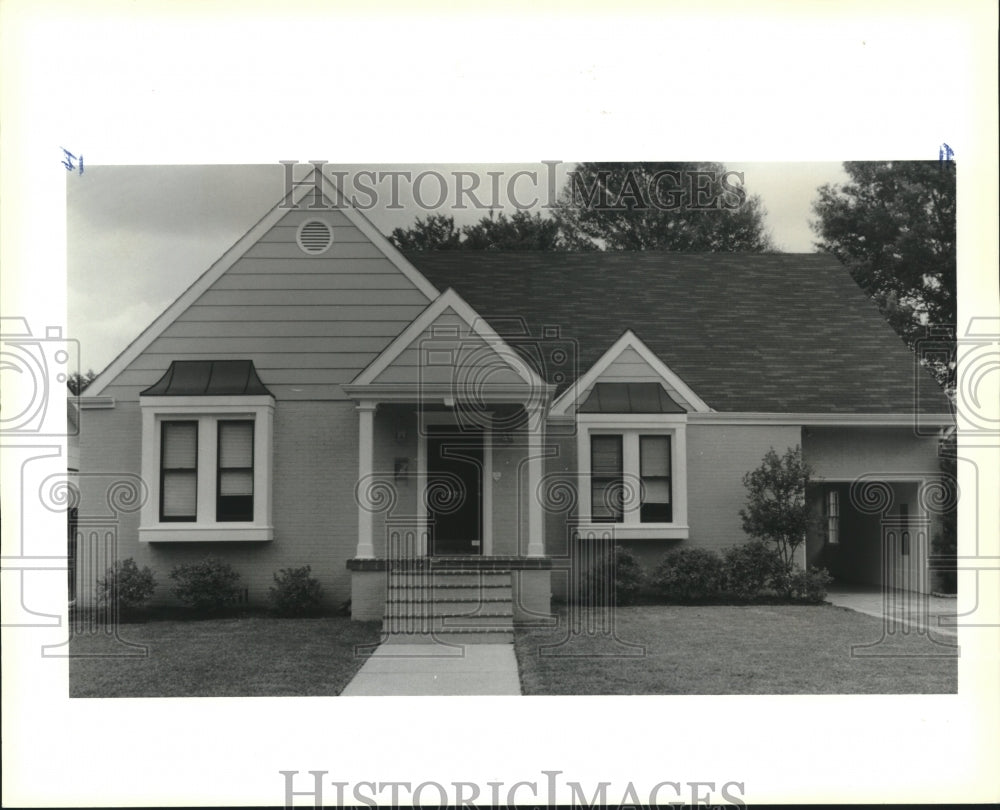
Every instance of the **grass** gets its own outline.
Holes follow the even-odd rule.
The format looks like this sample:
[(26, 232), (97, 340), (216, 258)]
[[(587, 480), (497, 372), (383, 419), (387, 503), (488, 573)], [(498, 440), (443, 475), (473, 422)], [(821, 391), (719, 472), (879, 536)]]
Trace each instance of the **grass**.
[(302, 619), (282, 619), (254, 616), (205, 620), (166, 620), (120, 625), (119, 639), (148, 647), (147, 657), (107, 657), (127, 649), (107, 634), (76, 635), (71, 642), (71, 655), (102, 654), (106, 657), (70, 657), (70, 697), (132, 697), (315, 696), (338, 695), (366, 660), (355, 653), (355, 646), (378, 643), (380, 622), (357, 622), (345, 617)]
[[(852, 655), (852, 646), (877, 642), (884, 637), (882, 620), (831, 605), (805, 606), (756, 605), (703, 607), (651, 606), (617, 608), (613, 636), (601, 631), (600, 614), (561, 607), (557, 628), (518, 629), (515, 638), (523, 695), (693, 694), (912, 694), (957, 692), (957, 657), (917, 657), (929, 653), (939, 656), (953, 651), (911, 631), (905, 638), (900, 632), (870, 650), (883, 656)], [(572, 615), (594, 623), (590, 632), (567, 634), (567, 621)], [(628, 643), (646, 646), (643, 653)]]

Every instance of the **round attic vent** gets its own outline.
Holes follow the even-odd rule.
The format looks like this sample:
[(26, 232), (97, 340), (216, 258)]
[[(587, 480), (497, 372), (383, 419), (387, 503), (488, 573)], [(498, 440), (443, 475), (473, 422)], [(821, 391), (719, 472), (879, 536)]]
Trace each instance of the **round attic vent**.
[(297, 241), (301, 250), (310, 255), (316, 255), (324, 253), (333, 244), (333, 233), (329, 224), (321, 220), (309, 220), (300, 225), (297, 235)]

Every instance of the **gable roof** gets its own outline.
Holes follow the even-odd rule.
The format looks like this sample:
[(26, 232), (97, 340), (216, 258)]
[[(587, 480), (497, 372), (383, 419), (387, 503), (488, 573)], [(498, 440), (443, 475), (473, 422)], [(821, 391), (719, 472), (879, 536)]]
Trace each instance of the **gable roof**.
[(88, 387), (82, 396), (92, 398), (100, 394), (180, 316), (228, 270), (237, 262), (274, 226), (293, 210), (321, 212), (335, 207), (430, 301), (438, 297), (439, 291), (407, 261), (397, 248), (358, 210), (348, 204), (333, 180), (316, 167), (305, 177), (298, 181), (291, 193), (283, 197), (212, 265), (203, 273), (100, 373)]
[[(466, 336), (456, 334), (449, 336), (457, 348), (465, 344), (467, 348), (477, 349), (482, 345), (490, 350), (491, 356), (524, 384), (537, 389), (546, 389), (546, 385), (531, 366), (523, 361), (503, 340), (488, 322), (467, 304), (454, 289), (449, 288), (439, 296), (355, 378), (349, 388), (353, 389), (378, 382), (381, 375), (407, 351), (419, 350), (419, 343), (423, 335), (431, 329), (439, 318), (450, 311), (459, 318), (468, 331)], [(457, 352), (449, 352), (449, 365), (457, 360)], [(468, 336), (475, 336), (477, 343), (471, 343)]]
[(532, 335), (541, 336), (545, 327), (555, 327), (577, 347), (576, 373), (557, 381), (559, 392), (601, 358), (626, 329), (633, 329), (643, 342), (714, 410), (731, 412), (911, 414), (917, 401), (923, 413), (948, 414), (951, 409), (947, 398), (835, 257), (825, 254), (690, 254), (653, 251), (569, 253), (539, 252), (445, 251), (405, 255), (438, 289), (452, 287), (505, 338), (504, 325), (513, 320), (527, 324)]
[(630, 353), (652, 373), (660, 379), (660, 385), (668, 388), (692, 410), (703, 412), (710, 411), (709, 406), (674, 372), (644, 344), (632, 330), (628, 329), (597, 361), (586, 369), (580, 368), (581, 374), (563, 392), (553, 404), (552, 415), (562, 415), (570, 413), (574, 404), (581, 403), (589, 390), (601, 386), (600, 378), (623, 357)]

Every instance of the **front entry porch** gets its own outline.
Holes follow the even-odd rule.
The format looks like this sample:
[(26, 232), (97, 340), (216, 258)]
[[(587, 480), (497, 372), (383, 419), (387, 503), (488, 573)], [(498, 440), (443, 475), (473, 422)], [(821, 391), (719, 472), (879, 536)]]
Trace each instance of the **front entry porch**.
[(536, 621), (550, 617), (552, 560), (547, 557), (495, 555), (394, 558), (354, 558), (346, 564), (351, 573), (351, 616), (358, 620), (382, 620), (386, 634), (433, 634), (455, 641), (510, 641), (514, 623)]

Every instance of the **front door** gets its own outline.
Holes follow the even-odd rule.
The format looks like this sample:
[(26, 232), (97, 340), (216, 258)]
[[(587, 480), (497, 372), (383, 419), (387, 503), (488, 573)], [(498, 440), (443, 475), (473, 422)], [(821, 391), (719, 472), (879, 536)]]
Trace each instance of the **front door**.
[(427, 453), (426, 501), (431, 555), (477, 555), (482, 553), (482, 500), (483, 432), (463, 430), (460, 434), (452, 426), (428, 426)]

